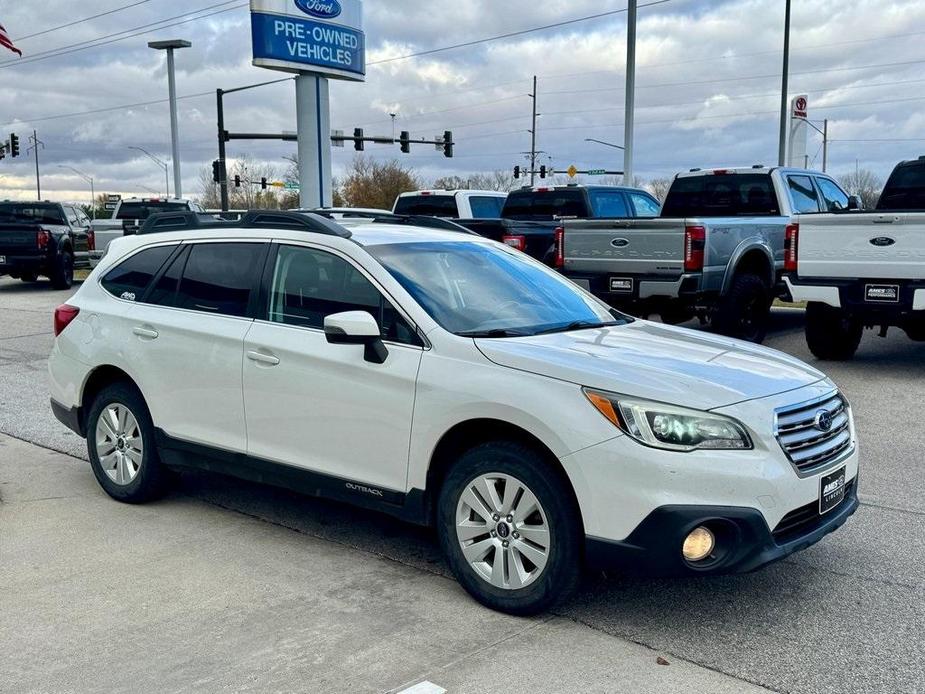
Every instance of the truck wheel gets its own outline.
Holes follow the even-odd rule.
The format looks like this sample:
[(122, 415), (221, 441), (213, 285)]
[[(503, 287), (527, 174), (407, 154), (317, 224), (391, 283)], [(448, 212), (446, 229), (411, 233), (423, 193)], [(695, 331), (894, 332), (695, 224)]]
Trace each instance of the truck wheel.
[(93, 472), (104, 491), (116, 500), (128, 503), (140, 503), (159, 497), (166, 489), (169, 478), (168, 471), (161, 463), (155, 442), (153, 423), (143, 398), (136, 388), (126, 383), (115, 383), (102, 390), (95, 398), (89, 412), (87, 422), (87, 436), (88, 452)]
[(582, 535), (578, 511), (562, 483), (541, 457), (529, 447), (513, 442), (490, 442), (479, 445), (463, 454), (450, 470), (441, 488), (437, 508), (437, 528), (442, 549), (457, 580), (476, 600), (493, 609), (517, 615), (535, 614), (548, 609), (572, 593), (580, 580)]
[(721, 334), (760, 344), (766, 335), (770, 310), (770, 294), (764, 282), (755, 274), (740, 274), (735, 277), (728, 293), (720, 299), (712, 318), (714, 329)]
[(658, 313), (663, 323), (671, 325), (675, 325), (689, 321), (695, 316), (695, 312), (693, 308), (679, 304), (669, 304), (659, 309)]
[(20, 276), (21, 281), (26, 282), (36, 282), (38, 277), (36, 273), (26, 272)]
[(66, 250), (56, 257), (50, 276), (51, 282), (53, 289), (63, 290), (71, 288), (73, 284), (74, 272), (74, 261), (73, 252)]
[(820, 303), (813, 302), (808, 304), (806, 311), (806, 322), (805, 333), (808, 346), (813, 355), (822, 360), (850, 360), (857, 350), (863, 333), (863, 325), (859, 320), (847, 316), (842, 310)]

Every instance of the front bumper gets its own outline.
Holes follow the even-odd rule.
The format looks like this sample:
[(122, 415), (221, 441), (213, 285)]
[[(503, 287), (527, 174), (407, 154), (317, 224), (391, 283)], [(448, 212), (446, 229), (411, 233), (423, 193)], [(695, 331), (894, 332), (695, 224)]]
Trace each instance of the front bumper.
[[(783, 521), (772, 531), (760, 512), (752, 508), (685, 505), (663, 506), (652, 511), (627, 539), (621, 541), (613, 541), (591, 536), (585, 538), (586, 563), (594, 568), (617, 569), (624, 572), (651, 575), (682, 575), (744, 573), (752, 571), (808, 547), (843, 525), (859, 506), (856, 477), (849, 481), (845, 497), (839, 505), (824, 515), (810, 514), (803, 508), (805, 517), (797, 527)], [(715, 561), (697, 565), (685, 561), (680, 552), (686, 535), (701, 524), (717, 532), (719, 556)]]

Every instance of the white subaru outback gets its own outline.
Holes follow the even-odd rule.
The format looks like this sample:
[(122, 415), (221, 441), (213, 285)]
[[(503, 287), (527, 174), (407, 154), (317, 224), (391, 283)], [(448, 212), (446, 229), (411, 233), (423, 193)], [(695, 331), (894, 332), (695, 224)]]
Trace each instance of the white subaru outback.
[(143, 502), (165, 491), (170, 469), (203, 468), (346, 501), (435, 527), (448, 562), (463, 587), (484, 604), (519, 615), (542, 611), (569, 594), (585, 564), (670, 575), (747, 572), (808, 546), (842, 525), (857, 508), (858, 455), (851, 409), (830, 379), (798, 360), (763, 347), (623, 316), (529, 256), (503, 245), (463, 233), (365, 221), (347, 227), (313, 215), (277, 215), (260, 227), (223, 226), (120, 238), (72, 299), (55, 312), (55, 342), (49, 363), (52, 407), (57, 418), (87, 440), (92, 469), (104, 490), (118, 501)]

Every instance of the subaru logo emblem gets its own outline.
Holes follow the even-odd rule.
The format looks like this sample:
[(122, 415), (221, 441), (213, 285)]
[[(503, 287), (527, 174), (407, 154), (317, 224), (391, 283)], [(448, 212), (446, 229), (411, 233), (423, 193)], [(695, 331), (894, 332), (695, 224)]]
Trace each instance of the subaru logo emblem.
[(333, 19), (341, 14), (342, 8), (338, 0), (294, 0), (297, 7), (308, 15), (321, 19)]
[(828, 432), (832, 427), (833, 421), (831, 413), (825, 410), (819, 410), (816, 414), (814, 422), (816, 428), (823, 432)]

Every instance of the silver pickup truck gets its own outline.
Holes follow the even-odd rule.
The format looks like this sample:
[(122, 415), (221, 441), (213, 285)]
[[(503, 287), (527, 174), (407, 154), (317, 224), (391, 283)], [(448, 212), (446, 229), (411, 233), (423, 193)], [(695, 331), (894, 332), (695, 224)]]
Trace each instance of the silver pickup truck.
[(558, 264), (564, 274), (614, 306), (643, 315), (658, 313), (665, 322), (678, 323), (698, 316), (720, 333), (756, 342), (764, 340), (772, 298), (786, 295), (781, 279), (784, 265), (784, 239), (794, 215), (858, 208), (857, 200), (848, 196), (833, 179), (822, 173), (808, 170), (759, 167), (695, 170), (675, 176), (658, 218), (649, 220), (567, 220), (558, 234)]
[(807, 302), (806, 336), (808, 347), (817, 358), (832, 360), (849, 360), (858, 349), (864, 329), (879, 326), (881, 336), (886, 336), (889, 327), (899, 327), (914, 341), (925, 341), (925, 157), (897, 164), (884, 189), (875, 211), (848, 214), (802, 215), (797, 217), (786, 242), (784, 281), (793, 300)]

